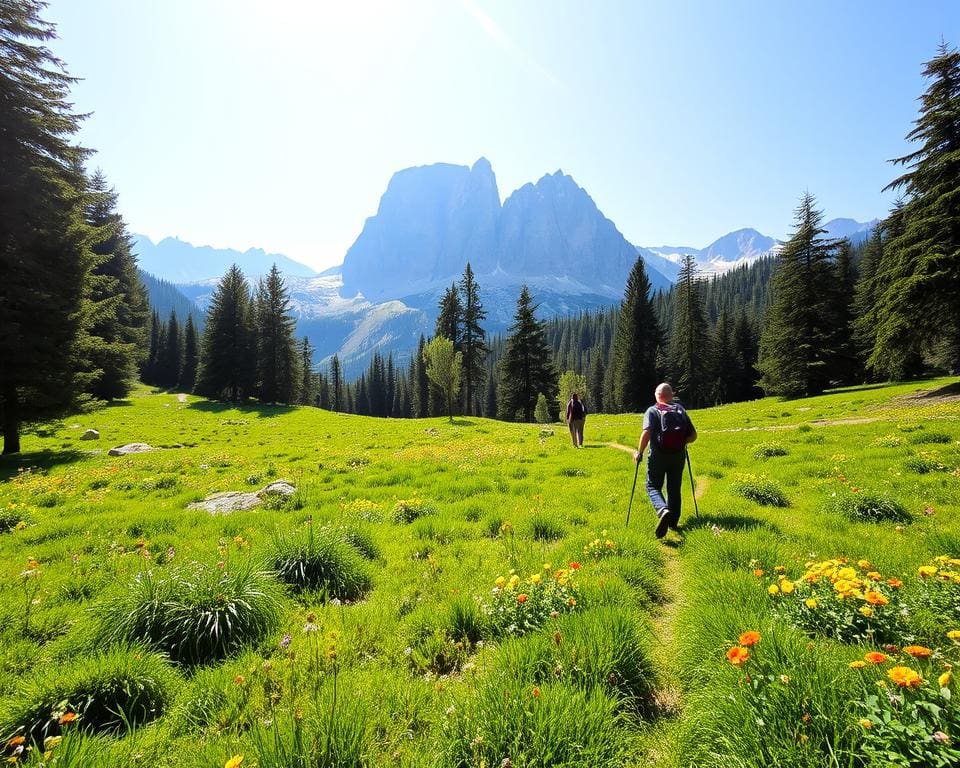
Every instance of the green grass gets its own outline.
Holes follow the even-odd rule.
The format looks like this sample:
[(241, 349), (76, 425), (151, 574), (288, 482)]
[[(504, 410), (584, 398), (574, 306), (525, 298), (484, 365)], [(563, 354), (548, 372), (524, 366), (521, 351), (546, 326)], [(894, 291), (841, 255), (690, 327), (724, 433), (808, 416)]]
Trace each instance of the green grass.
[[(97, 705), (101, 712), (124, 712), (100, 727), (92, 709), (57, 747), (62, 765), (218, 766), (240, 753), (246, 766), (327, 765), (334, 750), (343, 765), (512, 766), (864, 766), (888, 736), (863, 737), (865, 673), (847, 666), (874, 648), (868, 630), (884, 616), (850, 618), (864, 600), (831, 604), (822, 619), (787, 601), (803, 594), (806, 563), (838, 558), (868, 561), (884, 579), (901, 578), (903, 613), (883, 631), (936, 650), (928, 663), (895, 655), (934, 682), (948, 660), (960, 665), (945, 630), (960, 629), (960, 599), (954, 585), (917, 576), (936, 556), (960, 557), (960, 449), (955, 439), (960, 403), (915, 396), (948, 383), (944, 381), (856, 388), (786, 404), (770, 399), (693, 412), (700, 438), (691, 450), (701, 515), (696, 516), (686, 483), (683, 537), (653, 538), (654, 515), (638, 489), (628, 529), (623, 526), (634, 468), (629, 455), (604, 444), (636, 445), (640, 417), (590, 415), (584, 452), (571, 450), (564, 430), (470, 419), (377, 420), (304, 408), (237, 408), (138, 389), (129, 401), (72, 418), (41, 435), (24, 436), (24, 453), (0, 463), (0, 744), (85, 691), (150, 691), (149, 716), (136, 705)], [(252, 489), (282, 477), (298, 486), (294, 499), (217, 517), (186, 506), (212, 492)], [(742, 669), (729, 664), (725, 655), (746, 629), (763, 635)], [(105, 448), (133, 441), (180, 447), (112, 459)], [(571, 592), (543, 591), (561, 571), (574, 574)], [(495, 593), (495, 579), (518, 576), (516, 591)], [(148, 643), (152, 650), (108, 650), (113, 641)], [(795, 593), (768, 593), (782, 578), (797, 584)], [(78, 441), (88, 426), (101, 431), (99, 444)]]

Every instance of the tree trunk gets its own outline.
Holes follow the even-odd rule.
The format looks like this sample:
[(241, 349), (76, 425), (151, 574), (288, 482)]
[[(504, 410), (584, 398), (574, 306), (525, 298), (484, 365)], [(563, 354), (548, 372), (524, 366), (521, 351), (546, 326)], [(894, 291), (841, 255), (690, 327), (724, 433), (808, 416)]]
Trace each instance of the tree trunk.
[(8, 381), (4, 383), (3, 400), (3, 446), (2, 455), (20, 453), (20, 445), (17, 392), (14, 384)]

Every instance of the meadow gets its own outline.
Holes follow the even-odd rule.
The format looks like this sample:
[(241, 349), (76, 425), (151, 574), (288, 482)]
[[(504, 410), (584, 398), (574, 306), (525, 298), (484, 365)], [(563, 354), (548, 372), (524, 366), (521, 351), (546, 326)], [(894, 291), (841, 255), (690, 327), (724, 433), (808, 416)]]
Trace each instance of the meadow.
[[(473, 768), (569, 766), (947, 766), (960, 764), (960, 721), (952, 669), (960, 660), (960, 401), (952, 379), (842, 390), (806, 400), (741, 403), (692, 413), (701, 437), (691, 449), (700, 514), (695, 514), (687, 478), (682, 533), (654, 540), (654, 516), (639, 486), (628, 528), (625, 524), (640, 417), (590, 415), (584, 450), (573, 450), (565, 426), (510, 424), (476, 418), (392, 420), (329, 413), (314, 408), (233, 407), (141, 388), (127, 401), (73, 417), (23, 438), (24, 453), (0, 464), (0, 759), (26, 766), (469, 766)], [(256, 491), (279, 478), (297, 487), (292, 496), (269, 495), (254, 509), (217, 515), (187, 506), (220, 491)], [(106, 449), (132, 442), (149, 442), (152, 452), (111, 458)], [(101, 431), (98, 442), (78, 439), (88, 427)]]

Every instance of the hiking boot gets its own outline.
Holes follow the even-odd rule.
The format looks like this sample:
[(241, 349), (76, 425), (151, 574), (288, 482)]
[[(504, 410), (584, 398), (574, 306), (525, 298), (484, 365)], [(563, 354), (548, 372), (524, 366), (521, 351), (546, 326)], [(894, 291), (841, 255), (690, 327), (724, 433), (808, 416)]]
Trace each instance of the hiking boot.
[(659, 520), (655, 532), (656, 538), (661, 539), (665, 536), (670, 526), (670, 522), (675, 518), (668, 508), (664, 507), (658, 514)]

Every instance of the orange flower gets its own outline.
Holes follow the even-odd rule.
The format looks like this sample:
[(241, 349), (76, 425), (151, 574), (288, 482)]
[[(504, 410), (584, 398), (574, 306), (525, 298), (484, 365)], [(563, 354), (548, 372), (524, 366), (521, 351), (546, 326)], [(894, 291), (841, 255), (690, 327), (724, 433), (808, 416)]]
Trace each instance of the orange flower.
[(889, 586), (895, 589), (899, 589), (903, 585), (902, 581), (894, 577), (890, 577), (886, 582)]
[(726, 655), (729, 662), (736, 667), (740, 667), (747, 662), (750, 656), (749, 652), (746, 648), (739, 646), (734, 646), (728, 650)]
[(26, 738), (22, 735), (18, 735), (11, 738), (7, 743), (8, 746), (13, 747), (24, 744)]
[(881, 593), (876, 591), (867, 591), (864, 596), (866, 601), (872, 605), (882, 606), (888, 604), (889, 602), (888, 598)]
[(528, 598), (527, 594), (521, 593), (517, 598), (517, 603), (522, 604), (526, 602)]
[(932, 655), (932, 650), (923, 646), (915, 645), (911, 645), (903, 648), (903, 652), (919, 659), (928, 658)]
[(541, 693), (539, 687), (534, 687), (532, 690), (532, 696), (536, 698), (540, 697)]
[(753, 571), (754, 576), (759, 578), (763, 576), (765, 572), (764, 571), (763, 569), (757, 568)]
[(574, 561), (569, 563), (569, 568), (572, 570), (578, 570), (581, 568), (581, 564), (578, 562)]
[(742, 633), (739, 637), (739, 645), (746, 647), (750, 647), (756, 645), (759, 641), (761, 637), (760, 633), (756, 631), (749, 631)]
[(892, 667), (888, 672), (888, 677), (897, 685), (903, 688), (912, 688), (919, 687), (923, 681), (920, 675), (914, 670), (904, 666)]
[(872, 664), (880, 664), (886, 662), (889, 658), (886, 654), (879, 652), (868, 652), (864, 657), (865, 660)]
[(576, 605), (576, 601), (574, 597), (570, 596), (567, 601), (568, 606), (573, 607), (577, 606)]
[(73, 712), (67, 711), (62, 714), (59, 719), (59, 724), (64, 725), (72, 722), (77, 719), (77, 714)]

